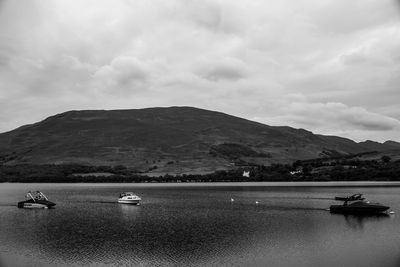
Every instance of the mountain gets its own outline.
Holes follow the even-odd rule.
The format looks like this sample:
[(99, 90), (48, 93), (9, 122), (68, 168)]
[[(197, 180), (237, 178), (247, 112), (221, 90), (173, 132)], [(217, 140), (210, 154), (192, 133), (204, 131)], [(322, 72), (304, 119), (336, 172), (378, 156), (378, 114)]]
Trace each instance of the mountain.
[(71, 111), (52, 116), (38, 123), (23, 126), (12, 131), (0, 134), (0, 163), (8, 165), (21, 164), (65, 164), (74, 163), (86, 165), (122, 165), (142, 171), (148, 171), (164, 173), (205, 172), (221, 169), (228, 169), (247, 162), (258, 164), (265, 164), (291, 162), (298, 160), (360, 153), (372, 150), (381, 151), (389, 148), (398, 149), (400, 144), (391, 140), (383, 144), (366, 142), (358, 143), (342, 137), (318, 135), (303, 129), (295, 129), (287, 126), (281, 127), (270, 126), (217, 112), (190, 107), (168, 107), (125, 110), (93, 110)]
[(393, 140), (390, 140), (386, 141), (382, 144), (388, 147), (388, 149), (400, 149), (400, 144), (399, 142), (391, 141)]
[(384, 144), (374, 141), (368, 140), (366, 141), (358, 143), (370, 151), (376, 150), (374, 151), (381, 151), (390, 150), (397, 147), (396, 142), (391, 141), (387, 141), (383, 143)]

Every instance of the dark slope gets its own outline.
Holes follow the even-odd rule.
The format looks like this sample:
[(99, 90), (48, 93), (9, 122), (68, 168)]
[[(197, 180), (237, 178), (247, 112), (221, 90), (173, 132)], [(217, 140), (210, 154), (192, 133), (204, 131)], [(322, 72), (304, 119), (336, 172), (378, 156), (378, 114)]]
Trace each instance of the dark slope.
[[(144, 171), (156, 165), (157, 171), (164, 172), (212, 171), (212, 170), (229, 168), (244, 161), (260, 164), (267, 164), (277, 162), (290, 162), (295, 160), (364, 152), (370, 150), (370, 146), (358, 144), (351, 140), (339, 137), (317, 135), (305, 130), (286, 127), (273, 127), (221, 113), (189, 107), (172, 107), (168, 108), (153, 108), (133, 110), (115, 110), (71, 111), (56, 115), (34, 124), (24, 126), (9, 132), (0, 134), (0, 161), (4, 164), (30, 163), (35, 164), (55, 163), (53, 164), (76, 163), (92, 165), (125, 165)], [(379, 150), (379, 145), (372, 150)]]
[(391, 141), (393, 140), (389, 140), (385, 142), (382, 144), (389, 147), (389, 149), (400, 149), (400, 144), (399, 142)]
[(395, 149), (400, 149), (400, 143), (398, 143), (394, 141), (387, 141), (383, 143), (375, 142), (376, 141), (366, 140), (368, 141), (360, 142), (359, 144), (368, 150), (373, 151), (389, 151)]

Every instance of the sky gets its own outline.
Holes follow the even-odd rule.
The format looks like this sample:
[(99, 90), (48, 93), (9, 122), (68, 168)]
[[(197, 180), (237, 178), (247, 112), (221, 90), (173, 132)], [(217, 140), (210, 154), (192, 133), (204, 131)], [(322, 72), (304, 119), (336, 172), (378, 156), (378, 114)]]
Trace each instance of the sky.
[(163, 106), (191, 106), (218, 111), (271, 125), (284, 125), (306, 129), (319, 134), (343, 136), (357, 141), (372, 140), (378, 141), (393, 140), (400, 141), (400, 3), (394, 0), (209, 0), (88, 0), (82, 1), (60, 0), (0, 0), (0, 132), (8, 131), (25, 124), (34, 123), (52, 115), (70, 110), (101, 109), (131, 109)]

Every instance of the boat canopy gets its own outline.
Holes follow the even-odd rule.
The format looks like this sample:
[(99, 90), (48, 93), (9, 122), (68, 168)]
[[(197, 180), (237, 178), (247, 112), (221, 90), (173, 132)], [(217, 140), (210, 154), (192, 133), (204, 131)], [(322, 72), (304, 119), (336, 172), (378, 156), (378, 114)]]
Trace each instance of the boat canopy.
[(131, 192), (124, 192), (120, 194), (120, 198), (126, 196), (135, 196), (135, 194)]
[(335, 200), (340, 201), (344, 201), (346, 202), (351, 201), (362, 200), (366, 199), (362, 197), (362, 194), (355, 194), (350, 196), (344, 197), (335, 197)]
[(44, 200), (48, 201), (48, 199), (42, 192), (38, 191), (29, 191), (26, 196), (26, 198), (27, 200), (32, 199), (33, 201)]

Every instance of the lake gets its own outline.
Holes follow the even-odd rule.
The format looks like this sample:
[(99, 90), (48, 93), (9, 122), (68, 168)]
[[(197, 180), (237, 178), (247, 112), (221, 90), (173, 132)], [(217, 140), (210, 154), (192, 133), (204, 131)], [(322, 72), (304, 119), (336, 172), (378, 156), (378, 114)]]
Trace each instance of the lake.
[[(384, 266), (400, 266), (400, 220), (397, 215), (357, 217), (331, 214), (326, 209), (333, 203), (333, 196), (364, 193), (367, 198), (387, 205), (400, 214), (400, 187), (378, 187), (376, 183), (356, 184), (349, 187), (331, 183), (327, 186), (307, 186), (320, 184), (307, 183), (302, 186), (287, 186), (291, 183), (215, 184), (21, 184), (6, 184), (0, 184), (0, 266), (202, 266)], [(16, 202), (23, 200), (27, 190), (41, 190), (57, 205), (55, 209), (43, 210), (17, 209)], [(116, 203), (119, 193), (130, 190), (143, 198), (142, 205), (133, 206)]]

